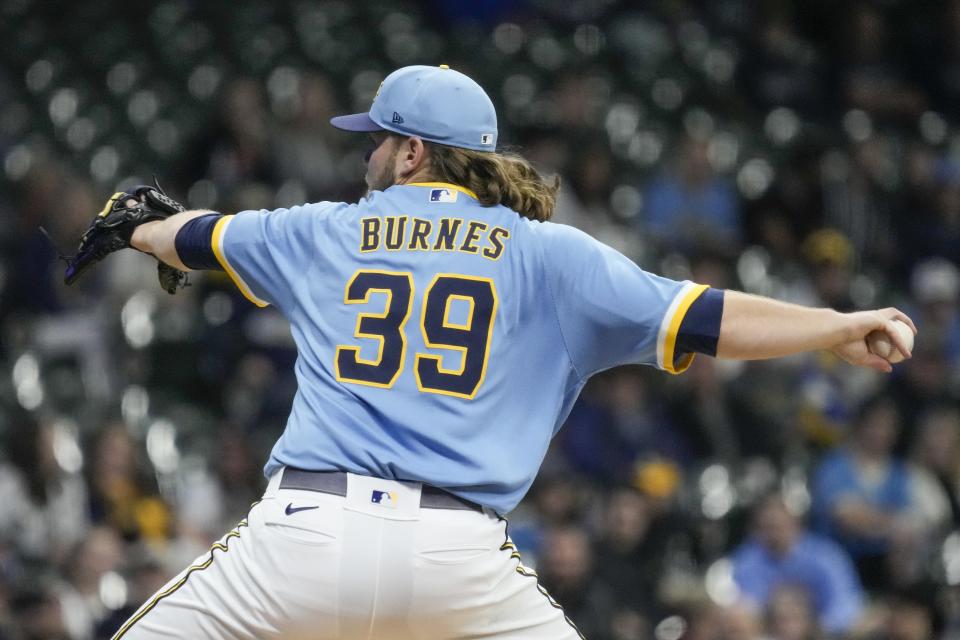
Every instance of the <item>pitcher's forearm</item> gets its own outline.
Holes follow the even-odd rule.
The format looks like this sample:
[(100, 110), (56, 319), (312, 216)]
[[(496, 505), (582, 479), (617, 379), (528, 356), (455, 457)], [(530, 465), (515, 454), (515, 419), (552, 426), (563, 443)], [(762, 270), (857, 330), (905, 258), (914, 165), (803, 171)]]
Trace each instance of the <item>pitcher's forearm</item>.
[(191, 269), (183, 264), (176, 252), (175, 240), (178, 232), (186, 222), (192, 219), (215, 212), (207, 210), (191, 210), (175, 214), (166, 219), (143, 224), (135, 229), (131, 238), (131, 246), (141, 251), (152, 254), (165, 263), (183, 271), (187, 271)]
[(803, 307), (771, 299), (728, 290), (725, 295), (717, 353), (718, 358), (749, 360), (780, 357), (807, 351), (829, 349), (850, 339), (850, 325), (845, 315), (831, 309)]

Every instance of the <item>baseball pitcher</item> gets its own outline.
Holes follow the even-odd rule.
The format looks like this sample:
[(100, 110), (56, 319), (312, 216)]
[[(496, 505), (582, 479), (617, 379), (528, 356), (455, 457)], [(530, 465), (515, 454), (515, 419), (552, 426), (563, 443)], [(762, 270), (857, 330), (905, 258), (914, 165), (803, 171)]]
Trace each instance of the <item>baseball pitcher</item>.
[(508, 534), (505, 517), (526, 494), (553, 438), (589, 377), (620, 364), (645, 363), (675, 374), (685, 371), (696, 354), (739, 359), (769, 358), (825, 349), (853, 364), (890, 372), (890, 362), (868, 351), (866, 335), (882, 331), (905, 357), (910, 351), (892, 325), (895, 318), (914, 326), (898, 309), (841, 314), (658, 277), (574, 228), (550, 223), (558, 184), (545, 179), (520, 156), (498, 153), (495, 107), (482, 88), (468, 77), (443, 65), (403, 67), (386, 77), (368, 113), (336, 117), (331, 124), (369, 138), (365, 196), (357, 203), (321, 202), (272, 211), (244, 211), (234, 215), (184, 210), (150, 186), (114, 195), (90, 227), (67, 274), (68, 281), (113, 251), (131, 247), (158, 257), (164, 287), (174, 291), (183, 271), (223, 269), (252, 303), (275, 306), (289, 320), (299, 353), (295, 368), (298, 388), (286, 427), (266, 463), (267, 490), (242, 522), (150, 599), (116, 632), (115, 639), (205, 638), (488, 639), (557, 640), (583, 637), (522, 561)]

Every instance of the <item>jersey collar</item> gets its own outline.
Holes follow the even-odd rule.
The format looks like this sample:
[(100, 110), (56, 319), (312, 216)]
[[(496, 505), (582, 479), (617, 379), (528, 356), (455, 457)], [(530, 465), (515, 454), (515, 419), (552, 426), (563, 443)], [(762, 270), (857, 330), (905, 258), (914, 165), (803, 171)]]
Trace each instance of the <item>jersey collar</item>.
[(471, 190), (461, 186), (443, 182), (418, 182), (416, 183), (408, 183), (403, 186), (418, 186), (422, 187), (445, 188), (456, 190), (478, 201), (477, 195)]

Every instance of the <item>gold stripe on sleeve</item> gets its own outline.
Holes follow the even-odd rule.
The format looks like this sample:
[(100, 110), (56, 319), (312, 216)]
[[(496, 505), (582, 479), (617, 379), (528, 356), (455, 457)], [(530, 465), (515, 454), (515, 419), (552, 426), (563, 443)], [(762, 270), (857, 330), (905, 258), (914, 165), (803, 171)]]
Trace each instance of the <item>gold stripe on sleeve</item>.
[(223, 251), (223, 235), (227, 226), (234, 216), (231, 215), (227, 216), (222, 216), (215, 225), (212, 237), (212, 249), (217, 260), (236, 285), (242, 294), (250, 301), (258, 307), (267, 307), (269, 303), (257, 297), (229, 263)]
[(681, 324), (688, 310), (695, 300), (699, 298), (702, 293), (708, 289), (708, 285), (695, 285), (687, 292), (679, 303), (670, 321), (664, 345), (663, 367), (668, 373), (677, 374), (685, 371), (693, 361), (695, 354), (691, 353), (685, 354), (675, 366), (674, 361), (676, 342)]

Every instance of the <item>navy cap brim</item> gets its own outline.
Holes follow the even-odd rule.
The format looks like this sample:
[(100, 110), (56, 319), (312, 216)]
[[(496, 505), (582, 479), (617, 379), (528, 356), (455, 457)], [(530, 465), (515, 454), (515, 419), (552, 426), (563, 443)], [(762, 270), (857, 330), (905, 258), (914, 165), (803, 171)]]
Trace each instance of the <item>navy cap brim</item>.
[(349, 115), (337, 116), (330, 119), (331, 125), (341, 130), (359, 132), (371, 132), (384, 130), (370, 118), (369, 113), (359, 113)]

